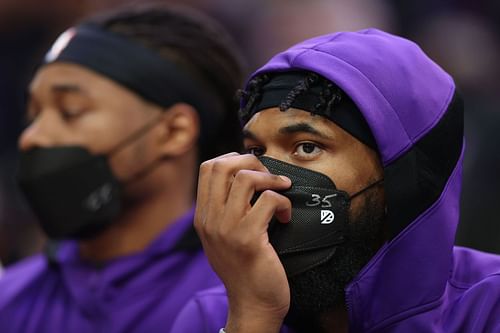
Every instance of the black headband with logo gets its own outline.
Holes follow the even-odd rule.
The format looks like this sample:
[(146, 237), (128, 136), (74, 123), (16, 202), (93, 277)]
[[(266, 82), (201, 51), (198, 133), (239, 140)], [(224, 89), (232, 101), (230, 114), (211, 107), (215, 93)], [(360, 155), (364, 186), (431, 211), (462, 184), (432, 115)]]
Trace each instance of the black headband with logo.
[[(254, 114), (265, 109), (279, 107), (283, 112), (288, 108), (294, 108), (304, 110), (328, 118), (363, 143), (377, 151), (376, 141), (366, 121), (352, 99), (339, 88), (330, 81), (314, 73), (315, 79), (308, 81), (311, 77), (312, 72), (299, 71), (291, 72), (277, 72), (268, 74), (258, 91), (247, 91), (244, 95), (240, 111), (240, 119), (244, 125)], [(298, 87), (305, 84), (307, 86), (298, 93), (291, 92)], [(288, 98), (292, 103), (286, 103)]]
[(137, 94), (146, 100), (166, 108), (180, 102), (192, 105), (200, 115), (202, 125), (202, 133), (213, 130), (217, 123), (218, 117), (216, 98), (208, 92), (205, 86), (184, 69), (142, 45), (116, 33), (106, 31), (95, 25), (89, 24), (85, 24), (69, 29), (60, 36), (46, 55), (44, 65), (56, 62), (65, 62), (77, 64), (85, 67), (107, 77)]

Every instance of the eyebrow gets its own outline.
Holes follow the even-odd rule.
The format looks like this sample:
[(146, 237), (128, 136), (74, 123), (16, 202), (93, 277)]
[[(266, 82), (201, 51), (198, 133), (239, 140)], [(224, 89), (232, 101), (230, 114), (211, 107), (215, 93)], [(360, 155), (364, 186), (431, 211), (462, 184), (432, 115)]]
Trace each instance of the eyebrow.
[(56, 84), (52, 86), (52, 91), (58, 93), (74, 93), (87, 94), (87, 92), (78, 85), (74, 84)]
[[(278, 130), (279, 134), (287, 135), (299, 133), (308, 133), (319, 137), (325, 139), (332, 140), (333, 137), (326, 135), (307, 123), (299, 123), (283, 127)], [(242, 130), (243, 139), (248, 139), (256, 141), (260, 141), (258, 137), (254, 133), (246, 129)]]
[(301, 122), (303, 123), (299, 123), (283, 127), (279, 129), (279, 133), (282, 134), (290, 134), (303, 133), (307, 133), (326, 139), (331, 139), (333, 138), (321, 132), (309, 124), (307, 123)]
[(256, 135), (250, 131), (246, 129), (243, 129), (242, 131), (243, 139), (248, 139), (256, 141), (258, 141), (258, 139)]

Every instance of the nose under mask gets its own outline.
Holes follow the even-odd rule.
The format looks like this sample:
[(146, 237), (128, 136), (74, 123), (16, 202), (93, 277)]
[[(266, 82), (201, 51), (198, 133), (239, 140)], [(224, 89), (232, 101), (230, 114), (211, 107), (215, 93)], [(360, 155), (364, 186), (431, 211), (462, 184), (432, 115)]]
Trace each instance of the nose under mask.
[(290, 222), (286, 224), (280, 223), (274, 217), (269, 225), (268, 232), (270, 242), (276, 251), (284, 267), (288, 277), (294, 276), (321, 264), (330, 259), (334, 254), (338, 245), (344, 242), (346, 229), (349, 218), (348, 214), (351, 199), (381, 182), (380, 180), (351, 196), (346, 192), (338, 189), (333, 181), (326, 175), (262, 155), (259, 160), (272, 174), (283, 175), (291, 179), (292, 184), (289, 189), (279, 192), (290, 200), (292, 205), (292, 216)]
[(160, 160), (155, 161), (131, 178), (120, 182), (114, 174), (108, 161), (110, 157), (137, 140), (159, 123), (160, 115), (144, 125), (136, 131), (130, 134), (106, 154), (93, 154), (86, 147), (78, 146), (37, 147), (21, 153), (17, 178), (21, 189), (37, 217), (42, 228), (50, 239), (84, 239), (93, 238), (114, 223), (124, 208), (123, 195), (124, 186), (149, 173)]
[(51, 239), (75, 238), (82, 239), (91, 237), (106, 228), (119, 213), (122, 207), (121, 198), (121, 185), (114, 176), (108, 164), (106, 156), (100, 155), (93, 155), (83, 147), (66, 147), (36, 148), (21, 154), (18, 179), (21, 188), (37, 217), (42, 228)]

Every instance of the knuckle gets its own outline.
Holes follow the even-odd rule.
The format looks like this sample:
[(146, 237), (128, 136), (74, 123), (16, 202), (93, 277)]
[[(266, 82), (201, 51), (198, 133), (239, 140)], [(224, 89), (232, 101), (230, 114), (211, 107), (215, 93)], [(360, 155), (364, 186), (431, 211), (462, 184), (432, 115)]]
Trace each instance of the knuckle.
[(199, 174), (202, 175), (209, 173), (211, 171), (213, 164), (213, 160), (210, 160), (202, 162), (199, 168)]
[(252, 154), (243, 154), (245, 155), (241, 155), (241, 159), (248, 163), (260, 163), (260, 162), (256, 156)]
[(279, 197), (279, 195), (275, 192), (271, 190), (266, 190), (262, 192), (261, 196), (263, 200), (270, 201), (276, 201)]
[(231, 152), (225, 155), (222, 156), (226, 157), (229, 157), (240, 156), (241, 154), (237, 152)]
[(281, 185), (283, 184), (283, 180), (279, 175), (271, 174), (271, 175), (273, 182), (277, 183), (277, 184)]
[(212, 163), (212, 167), (213, 173), (227, 173), (227, 172), (229, 168), (227, 161), (223, 159), (217, 159), (219, 160), (214, 160)]
[(260, 161), (255, 155), (251, 154), (247, 154), (241, 157), (244, 159), (245, 163), (252, 167), (253, 169), (260, 170), (267, 170), (267, 169)]
[(204, 231), (207, 236), (211, 239), (220, 241), (221, 240), (225, 240), (229, 238), (232, 233), (232, 227), (229, 218), (225, 212), (223, 212), (216, 217), (211, 220), (212, 223), (206, 223)]
[(235, 175), (233, 183), (235, 183), (238, 185), (243, 185), (250, 184), (252, 181), (253, 176), (253, 172), (252, 172), (248, 170), (239, 170)]

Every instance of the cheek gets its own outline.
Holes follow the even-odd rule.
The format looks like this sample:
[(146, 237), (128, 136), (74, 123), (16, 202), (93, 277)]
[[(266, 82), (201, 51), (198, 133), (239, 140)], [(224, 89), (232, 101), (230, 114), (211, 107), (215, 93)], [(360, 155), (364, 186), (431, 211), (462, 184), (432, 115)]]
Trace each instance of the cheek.
[(361, 190), (375, 181), (382, 178), (382, 169), (377, 159), (375, 154), (370, 154), (363, 150), (354, 150), (350, 152), (331, 154), (322, 160), (318, 165), (317, 171), (323, 173), (331, 178), (339, 190), (345, 191), (351, 195)]
[(126, 121), (126, 117), (118, 117), (109, 112), (96, 112), (94, 114), (90, 114), (83, 119), (79, 120), (80, 127), (87, 140), (89, 148), (92, 152), (100, 154), (108, 154), (128, 138), (133, 131), (134, 127), (130, 124), (139, 123), (132, 120)]
[(154, 155), (152, 149), (152, 145), (148, 142), (149, 138), (147, 136), (131, 142), (108, 158), (108, 161), (116, 177), (122, 180), (127, 179), (144, 170), (153, 160)]
[(343, 158), (334, 157), (332, 158), (325, 159), (318, 163), (315, 170), (328, 176), (335, 184), (338, 189), (346, 192), (352, 194), (356, 189), (356, 184), (360, 182), (361, 175), (357, 169), (353, 167), (352, 163), (350, 163), (348, 159)]

